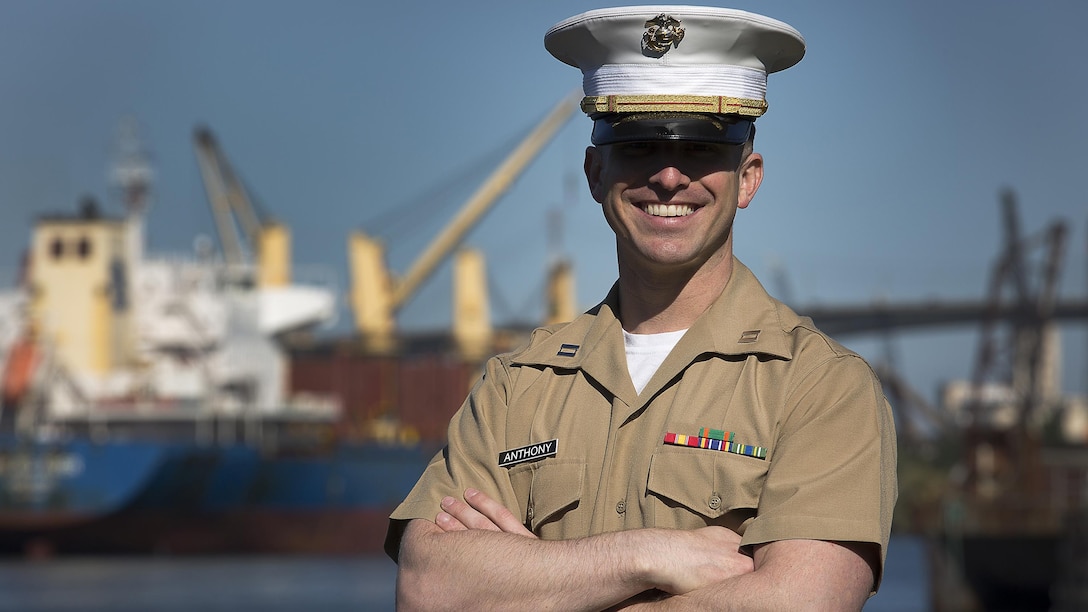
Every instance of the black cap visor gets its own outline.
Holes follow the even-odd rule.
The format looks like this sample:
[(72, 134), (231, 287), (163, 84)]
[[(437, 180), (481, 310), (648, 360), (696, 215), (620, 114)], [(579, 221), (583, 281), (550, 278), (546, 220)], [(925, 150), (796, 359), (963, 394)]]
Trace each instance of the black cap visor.
[(608, 113), (595, 115), (591, 141), (595, 145), (604, 145), (620, 143), (658, 140), (695, 141), (725, 144), (743, 144), (748, 140), (753, 124), (753, 120), (735, 115), (726, 115), (687, 113)]

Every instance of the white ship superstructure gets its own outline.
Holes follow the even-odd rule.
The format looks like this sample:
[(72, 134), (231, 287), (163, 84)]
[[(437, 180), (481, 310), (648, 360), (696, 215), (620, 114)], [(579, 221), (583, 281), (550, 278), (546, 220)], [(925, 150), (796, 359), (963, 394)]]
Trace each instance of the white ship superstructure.
[(33, 429), (43, 435), (74, 427), (103, 430), (140, 423), (226, 419), (331, 418), (337, 407), (328, 401), (299, 402), (287, 396), (287, 358), (276, 338), (288, 332), (329, 322), (335, 317), (335, 287), (328, 273), (322, 283), (290, 283), (286, 229), (273, 223), (251, 259), (228, 261), (208, 247), (188, 255), (145, 255), (143, 221), (149, 205), (151, 170), (131, 130), (123, 131), (122, 154), (114, 175), (125, 199), (124, 217), (106, 217), (92, 200), (85, 200), (76, 214), (43, 216), (36, 222), (24, 280), (18, 288), (0, 294), (0, 362), (3, 366), (5, 403), (2, 423)]

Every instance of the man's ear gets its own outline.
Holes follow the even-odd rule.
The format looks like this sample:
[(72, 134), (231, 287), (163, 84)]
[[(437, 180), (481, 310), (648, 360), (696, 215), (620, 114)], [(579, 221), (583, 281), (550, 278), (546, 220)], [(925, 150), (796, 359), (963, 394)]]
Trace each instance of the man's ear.
[(746, 208), (750, 203), (754, 197), (762, 181), (764, 168), (762, 155), (758, 153), (752, 152), (742, 163), (737, 172), (738, 184), (738, 198), (737, 207), (740, 209)]
[(605, 190), (601, 182), (601, 174), (603, 167), (603, 151), (594, 146), (588, 146), (585, 153), (584, 170), (591, 195), (599, 203), (603, 203), (605, 195)]

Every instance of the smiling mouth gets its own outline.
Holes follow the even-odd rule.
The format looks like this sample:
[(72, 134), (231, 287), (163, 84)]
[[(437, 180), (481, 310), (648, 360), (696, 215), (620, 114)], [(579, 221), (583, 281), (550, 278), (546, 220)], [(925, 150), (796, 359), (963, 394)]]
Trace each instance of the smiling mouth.
[(676, 217), (685, 216), (695, 212), (696, 207), (686, 204), (647, 204), (641, 207), (646, 213), (652, 216), (663, 217)]

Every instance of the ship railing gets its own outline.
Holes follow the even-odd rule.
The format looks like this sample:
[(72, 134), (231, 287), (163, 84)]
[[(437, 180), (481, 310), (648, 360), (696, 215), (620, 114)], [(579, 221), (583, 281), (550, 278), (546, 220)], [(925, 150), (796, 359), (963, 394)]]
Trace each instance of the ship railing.
[(338, 276), (334, 270), (328, 266), (317, 264), (304, 264), (292, 266), (292, 284), (310, 286), (328, 290), (336, 293), (341, 285)]
[(274, 449), (283, 440), (290, 437), (291, 430), (309, 429), (314, 431), (334, 428), (339, 419), (341, 407), (334, 399), (314, 394), (302, 394), (291, 398), (289, 403), (274, 410), (261, 410), (254, 406), (239, 406), (230, 410), (207, 409), (207, 404), (199, 402), (175, 402), (152, 405), (146, 401), (100, 405), (82, 414), (59, 415), (50, 421), (54, 438), (86, 437), (100, 443), (116, 440), (149, 440), (191, 443), (201, 446), (244, 444), (256, 447)]
[(987, 502), (980, 501), (950, 500), (945, 502), (942, 531), (950, 537), (969, 534), (1000, 534), (1011, 530), (1025, 534), (1045, 534), (1054, 533), (1060, 529), (1067, 515), (1077, 508), (1065, 500), (1049, 496), (1038, 496), (1033, 498), (1004, 498)]
[[(299, 286), (305, 286), (334, 291), (340, 286), (337, 276), (333, 270), (327, 266), (311, 264), (305, 265), (292, 265), (290, 285)], [(218, 271), (218, 279), (223, 286), (246, 289), (256, 288), (258, 269), (256, 265), (249, 263), (241, 263), (229, 264), (223, 263)]]
[[(210, 275), (209, 280), (215, 282), (217, 287), (252, 288), (256, 286), (257, 266), (251, 262), (227, 263), (218, 256), (203, 256), (180, 253), (158, 254), (146, 257), (149, 264), (163, 264), (173, 267), (188, 267), (204, 271)], [(308, 286), (336, 292), (342, 284), (338, 275), (332, 267), (322, 264), (293, 264), (291, 268), (292, 285)]]

